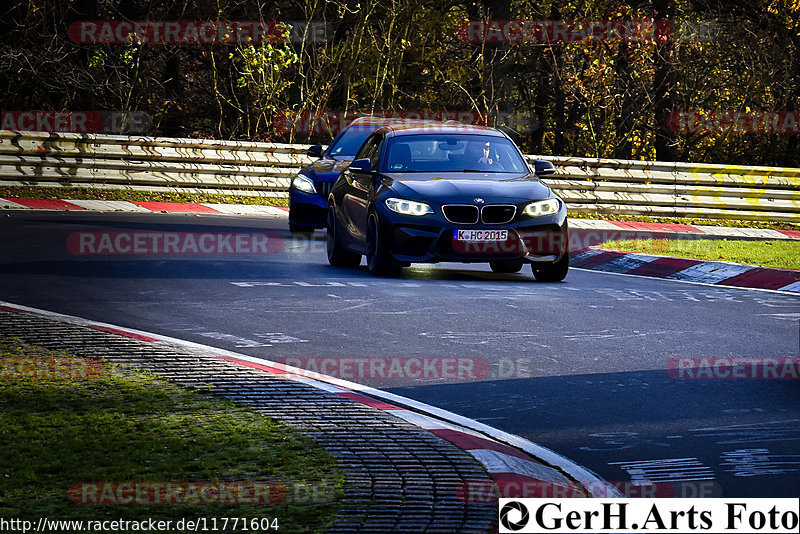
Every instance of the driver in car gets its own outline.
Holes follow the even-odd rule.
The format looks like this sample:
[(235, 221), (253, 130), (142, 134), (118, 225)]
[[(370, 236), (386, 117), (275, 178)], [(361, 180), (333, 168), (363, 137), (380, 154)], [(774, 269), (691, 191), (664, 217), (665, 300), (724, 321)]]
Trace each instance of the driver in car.
[(486, 142), (482, 148), (482, 156), (478, 162), (479, 164), (490, 165), (494, 165), (494, 160), (490, 157), (491, 149), (491, 142)]

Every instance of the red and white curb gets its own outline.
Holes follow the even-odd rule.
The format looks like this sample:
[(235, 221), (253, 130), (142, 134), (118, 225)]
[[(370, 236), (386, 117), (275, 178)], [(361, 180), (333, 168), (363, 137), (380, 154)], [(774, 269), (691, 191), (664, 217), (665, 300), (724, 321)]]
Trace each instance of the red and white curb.
[[(94, 200), (0, 198), (0, 210), (39, 210), (120, 212), (195, 213), (284, 217), (288, 217), (288, 208), (277, 206), (206, 203), (142, 202)], [(653, 223), (571, 218), (569, 223), (572, 230), (606, 232), (606, 239), (617, 238), (624, 238), (630, 234), (659, 236), (664, 235), (691, 235), (697, 237), (747, 239), (800, 240), (800, 230), (781, 230), (754, 228), (743, 228), (706, 225), (691, 225), (672, 223)], [(622, 232), (610, 238), (608, 232)]]
[(0, 209), (20, 210), (90, 211), (111, 212), (156, 213), (183, 213), (268, 216), (275, 217), (287, 217), (289, 208), (276, 206), (202, 203), (158, 202), (146, 202), (102, 200), (42, 199), (0, 198)]
[(653, 255), (595, 248), (591, 248), (572, 256), (570, 267), (616, 273), (734, 287), (772, 290), (795, 293), (800, 293), (800, 271), (795, 270), (761, 267), (724, 262)]
[(146, 342), (161, 343), (196, 352), (201, 351), (216, 358), (266, 372), (315, 387), (386, 412), (428, 431), (468, 452), (481, 463), (494, 480), (500, 496), (516, 497), (523, 496), (526, 487), (544, 489), (551, 494), (560, 488), (568, 494), (579, 496), (583, 487), (585, 496), (610, 497), (622, 497), (621, 492), (589, 470), (550, 450), (525, 439), (462, 416), (405, 397), (334, 377), (314, 373), (313, 379), (302, 369), (209, 346), (161, 335), (1, 301), (0, 311), (39, 315), (60, 321), (119, 335)]

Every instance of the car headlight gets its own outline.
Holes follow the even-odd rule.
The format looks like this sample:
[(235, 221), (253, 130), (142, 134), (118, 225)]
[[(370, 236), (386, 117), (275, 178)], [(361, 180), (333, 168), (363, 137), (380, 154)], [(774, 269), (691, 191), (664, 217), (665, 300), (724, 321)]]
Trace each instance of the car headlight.
[(419, 202), (396, 198), (388, 198), (385, 202), (389, 209), (397, 213), (405, 215), (420, 216), (434, 213), (433, 209), (427, 204)]
[(292, 183), (292, 187), (300, 191), (307, 193), (313, 194), (317, 193), (313, 181), (308, 177), (302, 174), (298, 174), (293, 178)]
[(559, 211), (561, 202), (557, 199), (551, 198), (530, 203), (525, 207), (524, 212), (527, 215), (531, 217), (538, 217), (555, 214)]

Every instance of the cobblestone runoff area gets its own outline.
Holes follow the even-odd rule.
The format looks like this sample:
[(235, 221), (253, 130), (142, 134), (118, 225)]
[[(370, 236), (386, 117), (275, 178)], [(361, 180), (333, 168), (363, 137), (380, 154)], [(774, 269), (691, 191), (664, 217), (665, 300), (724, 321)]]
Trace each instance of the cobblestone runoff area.
[(314, 439), (335, 457), (345, 476), (344, 497), (336, 520), (328, 533), (382, 533), (393, 532), (480, 533), (497, 531), (497, 504), (465, 502), (458, 498), (458, 487), (465, 482), (491, 484), (492, 480), (481, 465), (468, 453), (424, 430), (382, 411), (302, 383), (161, 343), (147, 342), (35, 315), (0, 312), (0, 339), (15, 337), (51, 350), (68, 350), (76, 356), (101, 358), (147, 371), (188, 387), (201, 387), (205, 391), (247, 405), (258, 412), (291, 425)]

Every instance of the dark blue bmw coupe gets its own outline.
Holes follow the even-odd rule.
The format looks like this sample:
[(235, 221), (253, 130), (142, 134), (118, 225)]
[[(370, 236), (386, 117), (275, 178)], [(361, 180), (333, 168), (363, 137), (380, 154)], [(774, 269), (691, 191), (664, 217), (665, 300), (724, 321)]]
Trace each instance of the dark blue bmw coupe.
[(517, 147), (504, 133), (492, 128), (441, 123), (440, 125), (398, 124), (382, 127), (369, 136), (334, 184), (327, 198), (327, 251), (329, 263), (336, 266), (358, 266), (365, 255), (369, 272), (378, 275), (397, 275), (403, 267), (416, 262), (488, 262), (495, 272), (516, 273), (528, 262), (537, 281), (560, 281), (566, 277), (569, 265), (567, 205), (538, 177), (556, 172), (553, 165), (545, 160), (536, 160), (534, 171), (530, 168)]

